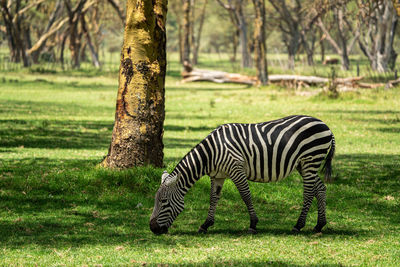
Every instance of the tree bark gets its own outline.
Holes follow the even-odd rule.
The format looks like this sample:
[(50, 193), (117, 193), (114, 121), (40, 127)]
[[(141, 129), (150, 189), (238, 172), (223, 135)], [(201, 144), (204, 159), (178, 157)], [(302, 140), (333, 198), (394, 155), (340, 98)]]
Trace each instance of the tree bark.
[(268, 77), (266, 55), (265, 30), (265, 5), (264, 0), (253, 0), (253, 3), (255, 10), (256, 17), (254, 23), (254, 55), (256, 64), (257, 72), (257, 77), (260, 84), (264, 85), (268, 83)]
[(167, 0), (142, 1), (136, 0), (127, 0), (127, 17), (124, 35), (119, 75), (119, 84), (114, 125), (111, 142), (108, 153), (101, 165), (110, 168), (126, 168), (151, 164), (158, 167), (163, 167), (163, 124), (165, 115), (164, 106), (166, 62), (166, 35), (165, 26), (167, 10)]

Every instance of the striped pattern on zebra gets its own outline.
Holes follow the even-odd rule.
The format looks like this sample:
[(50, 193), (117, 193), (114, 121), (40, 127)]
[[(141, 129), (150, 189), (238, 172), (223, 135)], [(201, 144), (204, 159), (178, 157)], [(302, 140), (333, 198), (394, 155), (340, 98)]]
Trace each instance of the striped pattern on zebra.
[(248, 181), (261, 182), (278, 181), (286, 177), (296, 168), (303, 178), (304, 198), (303, 207), (297, 222), (293, 228), (293, 232), (298, 232), (305, 226), (307, 213), (315, 196), (318, 203), (318, 222), (313, 231), (320, 232), (326, 222), (326, 188), (318, 175), (319, 168), (325, 169), (325, 179), (330, 181), (331, 171), (331, 162), (334, 154), (335, 146), (334, 136), (326, 124), (320, 120), (309, 116), (295, 115), (272, 121), (255, 124), (242, 124), (236, 123), (221, 125), (213, 131), (187, 154), (177, 165), (171, 174), (163, 172), (161, 185), (155, 196), (155, 203), (153, 212), (150, 219), (150, 228), (156, 234), (166, 233), (173, 222), (184, 208), (184, 196), (197, 180), (207, 174), (211, 179), (210, 205), (206, 221), (199, 227), (199, 232), (205, 233), (209, 227), (214, 224), (214, 215), (225, 179), (230, 178), (236, 186), (248, 210), (250, 217), (249, 233), (256, 233), (256, 227), (258, 219), (252, 203)]

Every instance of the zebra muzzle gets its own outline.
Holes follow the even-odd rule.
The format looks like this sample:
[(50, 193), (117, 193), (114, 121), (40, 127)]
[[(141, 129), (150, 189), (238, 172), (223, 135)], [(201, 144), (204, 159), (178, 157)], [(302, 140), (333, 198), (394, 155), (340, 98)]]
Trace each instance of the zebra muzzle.
[(154, 219), (151, 219), (150, 224), (150, 228), (153, 233), (157, 235), (164, 234), (168, 232), (168, 228), (165, 226), (160, 227), (160, 226), (157, 222), (156, 218), (152, 218)]

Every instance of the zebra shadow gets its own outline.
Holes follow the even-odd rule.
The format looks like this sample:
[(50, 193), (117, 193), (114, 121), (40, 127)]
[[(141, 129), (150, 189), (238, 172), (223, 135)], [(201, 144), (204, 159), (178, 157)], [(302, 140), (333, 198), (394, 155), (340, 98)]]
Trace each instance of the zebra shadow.
[[(366, 235), (367, 231), (360, 229), (341, 229), (329, 228), (323, 229), (322, 233), (317, 233), (313, 232), (311, 228), (309, 229), (305, 229), (296, 234), (292, 233), (291, 229), (287, 228), (267, 228), (262, 226), (257, 228), (257, 234), (254, 234), (254, 237), (271, 236), (313, 236), (317, 237), (340, 236), (353, 236)], [(206, 234), (202, 233), (198, 233), (196, 229), (190, 230), (180, 230), (178, 229), (169, 233), (169, 235), (174, 236), (202, 236), (206, 237), (209, 236), (218, 235), (234, 237), (247, 236), (252, 235), (247, 232), (247, 229), (233, 229), (223, 228), (225, 229), (218, 228), (214, 229), (210, 228)]]

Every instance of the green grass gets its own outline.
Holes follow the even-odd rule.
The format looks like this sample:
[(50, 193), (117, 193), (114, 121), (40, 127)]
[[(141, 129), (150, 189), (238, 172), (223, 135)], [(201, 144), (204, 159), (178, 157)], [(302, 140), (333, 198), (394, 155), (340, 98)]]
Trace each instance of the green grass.
[(293, 236), (290, 232), (298, 217), (302, 203), (302, 185), (300, 177), (296, 172), (282, 182), (270, 184), (251, 184), (255, 207), (260, 219), (257, 235), (246, 235), (249, 219), (245, 206), (231, 181), (225, 183), (216, 216), (216, 223), (205, 236), (196, 233), (208, 213), (209, 179), (205, 176), (189, 192), (185, 199), (186, 209), (177, 219), (166, 236), (154, 236), (149, 229), (149, 218), (152, 211), (154, 194), (158, 187), (162, 169), (140, 168), (124, 171), (109, 171), (95, 167), (107, 153), (113, 124), (117, 83), (117, 77), (106, 73), (90, 74), (78, 72), (58, 73), (34, 73), (23, 70), (18, 73), (1, 72), (0, 77), (0, 266), (30, 266), (123, 265), (160, 264), (213, 265), (264, 265), (280, 266), (324, 265), (328, 266), (345, 265), (393, 266), (400, 265), (400, 137), (400, 89), (379, 89), (342, 93), (339, 99), (330, 99), (323, 95), (301, 96), (294, 90), (274, 86), (251, 88), (241, 85), (202, 83), (180, 84), (178, 75), (179, 71), (177, 62), (172, 62), (169, 67), (166, 92), (165, 151), (165, 164), (170, 171), (181, 157), (218, 125), (230, 122), (261, 122), (293, 114), (306, 114), (318, 117), (329, 125), (336, 137), (337, 151), (333, 164), (335, 181), (327, 186), (327, 213), (328, 223), (321, 236), (311, 233), (317, 217), (315, 202), (310, 211), (307, 224), (301, 234)]

